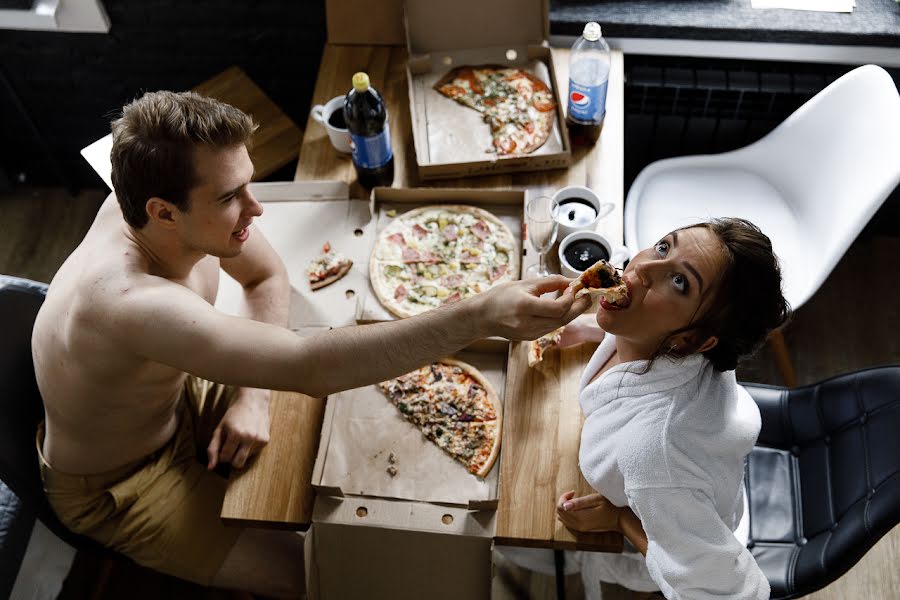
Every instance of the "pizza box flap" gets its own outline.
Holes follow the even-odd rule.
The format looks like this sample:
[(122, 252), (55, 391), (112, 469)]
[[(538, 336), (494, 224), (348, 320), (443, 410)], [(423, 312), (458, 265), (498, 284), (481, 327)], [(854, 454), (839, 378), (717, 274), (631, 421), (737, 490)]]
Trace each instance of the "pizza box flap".
[[(289, 326), (293, 328), (308, 326), (338, 327), (355, 324), (358, 299), (369, 286), (368, 279), (369, 256), (375, 224), (371, 214), (368, 200), (349, 199), (347, 183), (335, 181), (251, 184), (250, 189), (263, 206), (263, 214), (254, 221), (254, 227), (263, 234), (282, 259), (287, 269), (291, 285)], [(345, 277), (330, 285), (316, 290), (310, 288), (306, 269), (310, 261), (320, 255), (324, 242), (329, 242), (333, 249), (353, 261), (353, 266)], [(223, 272), (216, 304), (219, 309), (230, 314), (244, 314), (244, 298), (240, 286)]]
[(405, 13), (408, 47), (411, 56), (443, 51), (498, 47), (518, 50), (525, 46), (542, 44), (549, 36), (549, 9), (547, 0), (456, 0), (452, 2), (436, 2), (432, 0), (406, 0)]

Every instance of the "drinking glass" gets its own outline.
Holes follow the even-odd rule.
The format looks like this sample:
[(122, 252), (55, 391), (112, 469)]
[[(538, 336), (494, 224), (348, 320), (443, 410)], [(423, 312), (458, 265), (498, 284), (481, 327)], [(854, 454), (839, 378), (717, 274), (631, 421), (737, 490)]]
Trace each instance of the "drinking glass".
[(526, 275), (531, 278), (548, 276), (550, 274), (545, 265), (545, 255), (556, 241), (558, 226), (557, 215), (559, 211), (559, 205), (556, 199), (550, 196), (541, 195), (530, 198), (527, 202), (525, 212), (527, 237), (534, 249), (538, 254), (539, 260), (538, 264), (530, 266), (526, 271)]

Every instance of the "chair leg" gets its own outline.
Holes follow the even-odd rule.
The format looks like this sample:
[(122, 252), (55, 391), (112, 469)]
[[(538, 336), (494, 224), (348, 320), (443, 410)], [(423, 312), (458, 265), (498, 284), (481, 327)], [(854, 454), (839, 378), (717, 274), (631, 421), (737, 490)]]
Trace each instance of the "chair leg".
[(769, 347), (774, 355), (775, 362), (784, 383), (787, 387), (792, 388), (797, 386), (796, 374), (792, 360), (788, 351), (782, 331), (779, 328), (770, 333), (767, 339)]

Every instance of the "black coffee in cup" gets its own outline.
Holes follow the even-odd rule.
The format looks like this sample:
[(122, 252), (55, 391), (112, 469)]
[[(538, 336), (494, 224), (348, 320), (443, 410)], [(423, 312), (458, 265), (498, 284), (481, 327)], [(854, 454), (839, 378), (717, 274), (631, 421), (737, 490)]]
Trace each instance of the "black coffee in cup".
[(335, 128), (342, 129), (347, 129), (346, 123), (344, 117), (343, 110), (339, 109), (332, 112), (328, 119), (328, 124)]
[(609, 254), (605, 246), (594, 240), (590, 239), (576, 239), (563, 250), (563, 256), (571, 267), (578, 271), (583, 271), (585, 270), (600, 260), (609, 260)]

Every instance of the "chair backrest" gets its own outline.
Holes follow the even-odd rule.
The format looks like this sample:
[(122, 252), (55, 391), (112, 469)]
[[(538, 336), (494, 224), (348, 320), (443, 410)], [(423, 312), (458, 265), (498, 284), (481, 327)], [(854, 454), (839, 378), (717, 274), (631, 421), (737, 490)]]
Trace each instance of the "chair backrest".
[(827, 380), (820, 383), (788, 390), (769, 386), (745, 385), (760, 407), (763, 423), (758, 445), (749, 457), (746, 481), (750, 512), (750, 549), (772, 585), (772, 598), (793, 598), (818, 590), (844, 574), (884, 535), (900, 521), (900, 366), (867, 369)]
[(809, 295), (819, 288), (857, 236), (900, 181), (900, 95), (893, 80), (885, 70), (875, 65), (867, 65), (855, 69), (836, 80), (798, 109), (764, 138), (736, 152), (734, 159), (767, 180), (782, 194), (802, 229), (796, 233), (818, 258), (810, 261)]
[(53, 533), (76, 548), (104, 552), (101, 546), (88, 538), (70, 532), (57, 518), (44, 493), (39, 469), (35, 438), (38, 423), (44, 418), (43, 402), (36, 382), (31, 353), (31, 336), (35, 319), (46, 295), (48, 285), (24, 279), (0, 275), (0, 371), (0, 478)]

